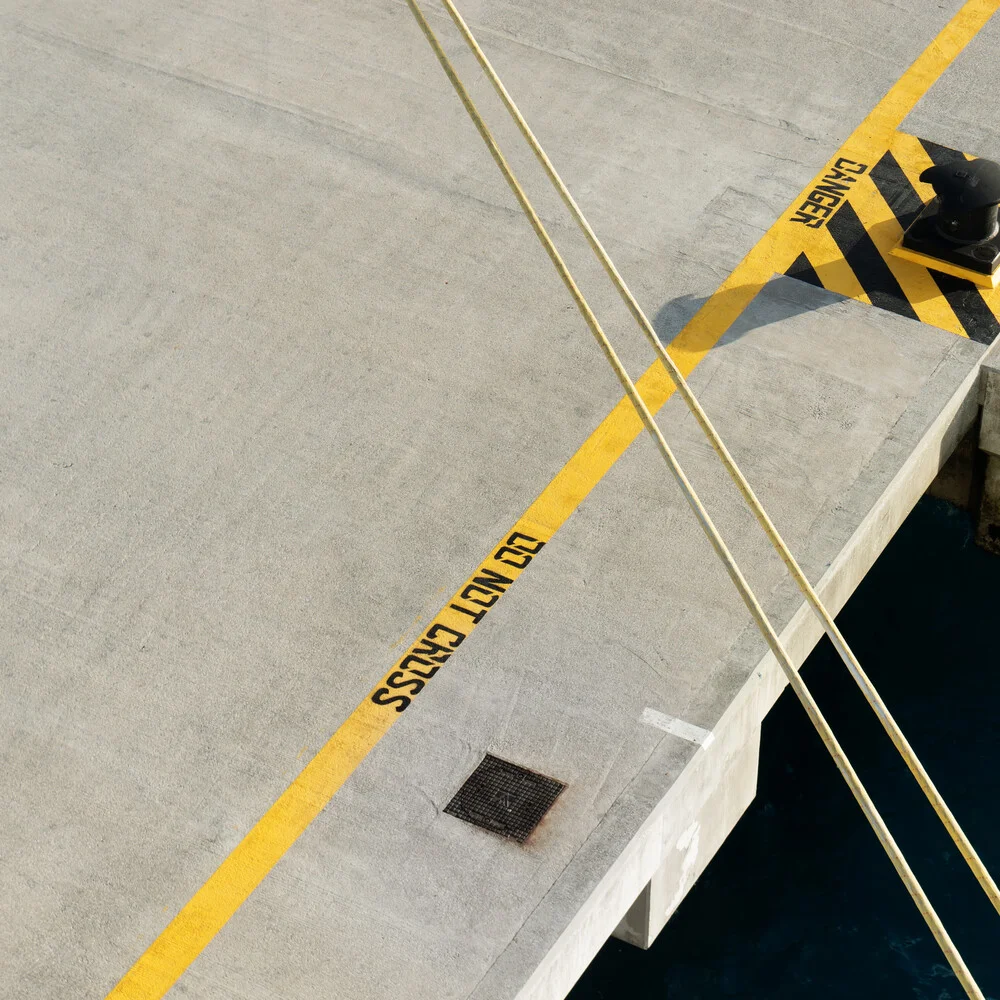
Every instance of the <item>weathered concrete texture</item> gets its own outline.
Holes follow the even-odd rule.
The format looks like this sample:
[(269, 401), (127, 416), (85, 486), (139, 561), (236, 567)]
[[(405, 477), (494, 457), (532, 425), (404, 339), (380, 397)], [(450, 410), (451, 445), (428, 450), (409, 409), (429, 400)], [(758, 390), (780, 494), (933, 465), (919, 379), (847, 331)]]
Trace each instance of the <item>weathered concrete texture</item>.
[(997, 72), (997, 54), (1000, 49), (1000, 20), (995, 15), (976, 35), (934, 86), (925, 95), (903, 123), (903, 130), (920, 137), (981, 157), (1000, 161), (1000, 120), (996, 114)]
[[(367, 3), (8, 0), (0, 6), (0, 415), (0, 679), (0, 994), (51, 1000), (100, 996), (114, 984), (391, 664), (404, 638), (439, 607), (621, 396), (402, 3)], [(561, 995), (677, 846), (676, 814), (716, 808), (703, 780), (724, 780), (724, 760), (641, 722), (647, 706), (717, 732), (715, 750), (745, 745), (781, 685), (762, 660), (744, 612), (646, 442), (630, 451), (411, 709), (177, 985), (177, 996), (362, 1000)], [(826, 7), (776, 0), (742, 11), (727, 3), (508, 3), (469, 4), (469, 17), (627, 278), (666, 336), (676, 332), (960, 5), (840, 4), (835, 38)], [(806, 568), (839, 606), (950, 446), (940, 424), (976, 361), (976, 345), (778, 281), (696, 372), (695, 385)], [(557, 776), (570, 787), (525, 849), (472, 830), (440, 810), (486, 750)], [(777, 621), (795, 624), (799, 603), (675, 400), (662, 420)], [(473, 85), (601, 316), (625, 314), (481, 81)], [(635, 373), (651, 359), (629, 326), (608, 322)], [(705, 833), (681, 877), (700, 869), (713, 839)], [(799, 659), (816, 637), (802, 624), (793, 635)]]
[(980, 507), (976, 535), (977, 543), (989, 551), (1000, 556), (1000, 455), (989, 455), (985, 467)]
[(979, 427), (975, 423), (962, 439), (928, 488), (928, 494), (939, 499), (945, 500), (962, 509), (978, 513), (981, 492), (983, 465), (979, 444)]
[[(503, 604), (362, 765), (341, 793), (189, 972), (185, 982), (196, 995), (222, 996), (247, 984), (280, 982), (300, 996), (319, 996), (335, 982), (346, 996), (547, 997), (562, 995), (659, 869), (674, 869), (681, 877), (669, 894), (662, 878), (657, 893), (664, 915), (709, 856), (714, 836), (701, 828), (736, 747), (749, 741), (782, 687), (781, 678), (651, 448), (642, 444), (627, 455)], [(692, 381), (832, 608), (838, 609), (932, 477), (973, 414), (979, 346), (781, 278), (762, 295)], [(568, 785), (540, 833), (520, 849), (442, 814), (443, 807), (486, 750), (556, 776)], [(798, 661), (805, 657), (819, 633), (752, 524), (726, 503), (727, 490), (695, 427), (672, 400), (662, 419), (694, 479), (698, 482)], [(647, 706), (716, 732), (708, 752), (642, 723)], [(257, 944), (278, 933), (274, 948)]]
[(702, 799), (693, 809), (670, 811), (665, 817), (660, 839), (661, 863), (628, 912), (613, 932), (615, 937), (642, 948), (648, 948), (722, 845), (756, 794), (760, 736), (760, 728), (747, 718), (742, 726), (730, 726), (719, 739), (714, 738), (687, 766), (681, 780), (701, 793)]
[[(751, 308), (691, 380), (795, 552), (830, 608), (838, 611), (975, 417), (977, 366), (983, 347), (905, 320), (894, 318), (781, 278)], [(579, 518), (568, 525), (559, 551), (576, 550), (573, 563), (588, 585), (572, 593), (572, 605), (550, 581), (544, 608), (547, 631), (558, 620), (569, 636), (568, 615), (586, 610), (587, 636), (630, 699), (635, 719), (644, 703), (713, 731), (722, 748), (748, 741), (784, 685), (778, 667), (715, 564), (703, 563), (707, 547), (675, 493), (657, 487), (653, 448), (637, 447), (616, 467)], [(551, 891), (534, 907), (518, 935), (473, 994), (477, 998), (562, 996), (583, 964), (662, 865), (677, 867), (673, 853), (707, 800), (696, 766), (677, 773), (674, 742), (663, 740), (638, 774), (626, 786)], [(805, 659), (821, 631), (748, 515), (723, 499), (731, 494), (679, 400), (670, 400), (663, 418), (693, 479), (713, 501), (711, 507), (797, 663)], [(530, 644), (507, 629), (491, 645), (509, 664), (530, 656)], [(545, 586), (554, 561), (543, 568), (501, 614), (513, 615), (529, 590)], [(659, 545), (638, 528), (659, 508)], [(606, 705), (594, 704), (592, 726), (608, 726)], [(633, 660), (609, 654), (616, 637), (627, 645)], [(627, 497), (650, 496), (649, 506), (630, 507)], [(616, 589), (630, 599), (613, 605), (608, 596)], [(559, 915), (577, 912), (567, 928)]]

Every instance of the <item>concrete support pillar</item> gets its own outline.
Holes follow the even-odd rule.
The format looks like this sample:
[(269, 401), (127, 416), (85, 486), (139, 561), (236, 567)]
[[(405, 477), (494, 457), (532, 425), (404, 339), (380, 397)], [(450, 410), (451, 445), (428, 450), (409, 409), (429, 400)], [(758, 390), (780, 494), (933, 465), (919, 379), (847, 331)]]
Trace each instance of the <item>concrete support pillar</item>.
[(648, 948), (730, 833), (756, 794), (759, 753), (760, 730), (757, 726), (742, 744), (732, 747), (720, 741), (704, 751), (708, 772), (722, 772), (702, 786), (712, 789), (697, 812), (698, 819), (682, 830), (673, 829), (663, 847), (663, 858), (659, 868), (614, 932), (614, 937), (642, 948)]
[(974, 426), (967, 432), (928, 488), (927, 495), (945, 500), (965, 511), (970, 511), (974, 516), (978, 515), (984, 457), (979, 450), (979, 429), (977, 420)]
[(984, 362), (981, 370), (982, 400), (982, 414), (979, 441), (979, 448), (987, 457), (980, 506), (977, 533), (977, 543), (987, 550), (1000, 555), (1000, 358), (995, 351), (991, 351), (991, 356)]

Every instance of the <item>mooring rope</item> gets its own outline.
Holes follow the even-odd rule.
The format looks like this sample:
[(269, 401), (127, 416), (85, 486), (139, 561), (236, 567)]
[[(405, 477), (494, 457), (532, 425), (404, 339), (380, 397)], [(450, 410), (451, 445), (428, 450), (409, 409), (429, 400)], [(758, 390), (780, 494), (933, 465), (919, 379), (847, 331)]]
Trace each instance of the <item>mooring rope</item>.
[(660, 341), (651, 324), (505, 87), (452, 0), (442, 0), (443, 4), (583, 234), (730, 476), (826, 632), (836, 650), (982, 888), (1000, 915), (1000, 890), (843, 636), (831, 615), (816, 593), (686, 381), (682, 373)]
[[(417, 0), (405, 0), (412, 13), (493, 158), (629, 398), (657, 446), (714, 549), (794, 691), (879, 840), (967, 995), (974, 1000), (986, 1000), (969, 970), (806, 685), (800, 677), (769, 620), (696, 493), (566, 265), (429, 24)], [(576, 212), (588, 232), (592, 232), (577, 207)], [(605, 252), (610, 272), (617, 273)], [(626, 287), (619, 274), (620, 291)], [(592, 246), (600, 244), (594, 235)], [(454, 5), (445, 0), (450, 12)], [(728, 464), (737, 469), (730, 456)], [(637, 312), (646, 319), (636, 304)]]

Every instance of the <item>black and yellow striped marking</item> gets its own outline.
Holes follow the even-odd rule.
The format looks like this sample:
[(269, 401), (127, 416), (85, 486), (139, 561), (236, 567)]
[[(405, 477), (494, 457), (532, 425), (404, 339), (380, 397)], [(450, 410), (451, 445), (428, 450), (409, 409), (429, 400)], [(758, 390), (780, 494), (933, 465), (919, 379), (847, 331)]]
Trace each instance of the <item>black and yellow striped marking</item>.
[(891, 255), (891, 251), (933, 192), (917, 178), (926, 167), (972, 157), (936, 143), (897, 132), (879, 160), (853, 179), (841, 200), (820, 227), (832, 243), (821, 261), (813, 260), (805, 249), (797, 256), (785, 274), (849, 297), (990, 345), (1000, 332), (1000, 290), (980, 287), (968, 280)]

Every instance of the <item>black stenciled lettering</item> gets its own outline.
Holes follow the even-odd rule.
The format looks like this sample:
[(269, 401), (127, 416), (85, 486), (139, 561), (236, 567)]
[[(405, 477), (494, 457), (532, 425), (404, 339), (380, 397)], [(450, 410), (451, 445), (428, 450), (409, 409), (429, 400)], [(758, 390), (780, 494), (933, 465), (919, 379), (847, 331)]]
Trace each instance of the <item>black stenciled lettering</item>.
[(408, 668), (413, 674), (426, 680), (430, 679), (441, 669), (440, 665), (431, 666), (431, 669), (427, 671), (421, 671), (414, 668), (412, 666)]
[(480, 575), (473, 577), (473, 583), (481, 587), (485, 587), (503, 593), (505, 588), (513, 583), (513, 579), (505, 576), (490, 569), (484, 567), (477, 570)]
[(515, 547), (529, 554), (533, 555), (538, 553), (545, 543), (533, 537), (517, 531), (514, 531), (506, 541), (506, 545)]
[(829, 207), (810, 201), (802, 203), (799, 210), (815, 216), (820, 216), (824, 218), (828, 217), (832, 213)]
[(834, 165), (834, 169), (842, 170), (851, 174), (860, 175), (865, 173), (868, 169), (868, 165), (842, 157), (839, 157)]
[[(468, 585), (462, 590), (460, 595), (463, 599), (468, 600), (472, 603), (485, 608), (492, 607), (499, 599), (500, 594), (493, 592), (474, 583)], [(483, 594), (489, 599), (486, 600), (479, 599), (472, 596), (476, 592)]]
[[(530, 562), (533, 556), (524, 551), (505, 545), (498, 550), (492, 557), (497, 561), (523, 570)], [(512, 556), (519, 557), (519, 561), (508, 558), (504, 558), (505, 553)]]
[[(438, 666), (433, 666), (427, 661), (422, 659), (416, 655), (410, 654), (402, 660), (398, 666), (400, 670), (408, 670), (419, 677), (430, 679), (441, 668)], [(413, 666), (412, 663), (416, 663), (422, 666), (431, 667), (430, 671), (422, 671)], [(449, 657), (445, 656), (436, 661), (442, 663)]]
[(410, 697), (416, 696), (421, 691), (425, 684), (424, 680), (413, 677), (407, 677), (405, 673), (397, 670), (393, 672), (387, 677), (385, 682), (388, 687), (397, 690), (403, 689), (411, 685), (415, 686)]
[(807, 199), (808, 202), (833, 208), (841, 202), (842, 198), (840, 195), (822, 191), (820, 188), (815, 188), (809, 195)]
[(801, 211), (797, 211), (790, 221), (803, 224), (810, 228), (820, 228), (823, 224), (823, 219), (813, 217)]
[(443, 646), (427, 638), (423, 638), (411, 648), (411, 653), (416, 657), (428, 657), (429, 660), (436, 663), (443, 663), (451, 655), (452, 651), (451, 647)]
[(840, 205), (852, 185), (857, 182), (858, 176), (866, 172), (869, 166), (840, 156), (835, 165), (822, 178), (822, 183), (816, 185), (808, 194), (806, 200), (796, 210), (790, 221), (815, 229), (821, 228), (825, 222)]
[(411, 702), (411, 698), (404, 695), (392, 695), (387, 687), (383, 687), (376, 690), (372, 695), (370, 700), (375, 704), (381, 706), (397, 705), (395, 712), (401, 712), (405, 710)]
[(843, 181), (849, 185), (857, 182), (857, 176), (843, 172), (835, 168), (833, 168), (824, 178), (824, 180)]
[(478, 624), (487, 613), (487, 610), (476, 612), (464, 607), (461, 605), (452, 603), (448, 607), (467, 615), (473, 619), (474, 624)]
[(438, 635), (442, 633), (450, 634), (455, 640), (449, 644), (452, 649), (457, 648), (466, 637), (465, 633), (460, 632), (449, 627), (436, 622), (426, 631), (426, 638), (432, 641), (436, 641)]

